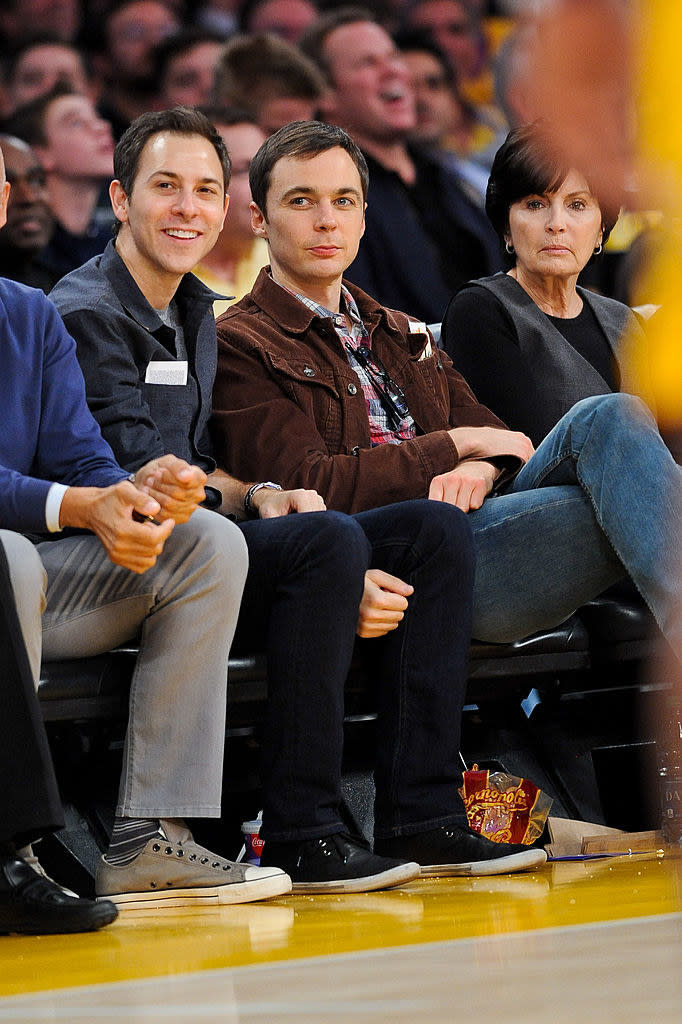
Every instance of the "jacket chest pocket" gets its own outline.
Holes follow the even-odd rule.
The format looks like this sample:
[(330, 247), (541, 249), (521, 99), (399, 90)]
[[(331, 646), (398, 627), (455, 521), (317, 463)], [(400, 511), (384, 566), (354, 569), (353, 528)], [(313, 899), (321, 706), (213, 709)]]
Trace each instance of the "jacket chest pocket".
[(313, 419), (323, 433), (329, 432), (336, 435), (341, 419), (341, 401), (340, 386), (330, 368), (321, 367), (311, 360), (286, 359), (268, 353), (267, 358), (270, 364), (270, 371), (285, 395), (291, 400), (309, 417)]

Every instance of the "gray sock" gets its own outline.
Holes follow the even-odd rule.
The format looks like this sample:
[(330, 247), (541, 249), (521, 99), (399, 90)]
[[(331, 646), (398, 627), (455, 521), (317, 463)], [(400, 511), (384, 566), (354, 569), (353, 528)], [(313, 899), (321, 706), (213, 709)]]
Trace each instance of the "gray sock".
[(114, 865), (124, 865), (130, 863), (142, 851), (149, 840), (160, 835), (158, 819), (151, 819), (124, 817), (117, 816), (114, 821), (109, 847), (104, 857), (105, 862)]

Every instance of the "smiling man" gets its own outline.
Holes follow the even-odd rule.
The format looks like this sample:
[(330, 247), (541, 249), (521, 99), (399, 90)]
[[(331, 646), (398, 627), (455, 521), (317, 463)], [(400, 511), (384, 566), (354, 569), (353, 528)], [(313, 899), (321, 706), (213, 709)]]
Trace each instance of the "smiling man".
[[(438, 873), (497, 873), (542, 864), (545, 854), (490, 842), (459, 827), (465, 815), (459, 794), (458, 731), (466, 684), (472, 571), (471, 542), (465, 518), (457, 509), (422, 501), (351, 517), (326, 510), (320, 496), (310, 488), (284, 492), (269, 480), (243, 484), (215, 467), (208, 424), (217, 351), (211, 292), (188, 272), (215, 242), (227, 208), (228, 159), (222, 138), (203, 114), (185, 107), (139, 117), (117, 145), (111, 199), (121, 230), (105, 254), (62, 280), (52, 295), (77, 344), (91, 407), (124, 468), (134, 470), (154, 452), (177, 454), (208, 472), (216, 509), (250, 519), (240, 524), (248, 548), (249, 569), (234, 641), (239, 650), (268, 650), (268, 696), (263, 744), (263, 814), (264, 864), (286, 866), (297, 891), (352, 892), (398, 885), (418, 875), (420, 864), (438, 866)], [(397, 848), (380, 856), (348, 833), (341, 814), (340, 777), (343, 745), (344, 687), (357, 633), (371, 641), (373, 678), (382, 712), (377, 744), (376, 839), (420, 834), (419, 859)], [(335, 150), (324, 157), (326, 174), (344, 177), (332, 200), (349, 224), (330, 240), (310, 243), (305, 221), (317, 201), (317, 185), (302, 183), (285, 163), (277, 187), (283, 196), (268, 214), (273, 232), (282, 231), (276, 261), (291, 288), (304, 278), (320, 301), (332, 298), (326, 282), (336, 281), (355, 246), (363, 218), (363, 189), (351, 158), (349, 180)], [(147, 483), (162, 509), (173, 508), (173, 495), (161, 479)], [(255, 424), (248, 445), (260, 447), (260, 424)], [(294, 236), (288, 223), (300, 221)]]

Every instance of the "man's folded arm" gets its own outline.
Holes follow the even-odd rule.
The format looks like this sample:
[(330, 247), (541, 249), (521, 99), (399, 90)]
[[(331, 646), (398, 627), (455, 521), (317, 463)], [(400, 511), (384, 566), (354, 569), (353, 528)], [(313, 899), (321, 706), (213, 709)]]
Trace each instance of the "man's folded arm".
[(212, 430), (217, 462), (229, 472), (244, 480), (273, 479), (286, 488), (304, 487), (319, 491), (329, 508), (351, 513), (411, 497), (425, 497), (433, 475), (452, 469), (457, 459), (456, 448), (445, 429), (397, 445), (384, 444), (373, 448), (363, 447), (364, 438), (359, 437), (356, 454), (331, 453), (313, 419), (287, 397), (265, 370), (259, 359), (240, 351), (219, 349), (219, 369), (214, 392)]

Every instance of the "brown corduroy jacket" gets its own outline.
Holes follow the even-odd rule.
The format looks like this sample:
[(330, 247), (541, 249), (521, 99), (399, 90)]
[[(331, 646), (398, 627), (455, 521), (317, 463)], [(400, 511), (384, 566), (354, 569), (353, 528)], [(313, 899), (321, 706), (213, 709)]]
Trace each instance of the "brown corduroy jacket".
[[(218, 368), (213, 397), (212, 432), (218, 464), (244, 481), (272, 479), (287, 488), (313, 488), (323, 496), (328, 508), (352, 513), (398, 501), (426, 496), (433, 476), (453, 469), (460, 457), (447, 429), (459, 426), (505, 426), (502, 422), (477, 400), (448, 357), (423, 330), (417, 332), (406, 314), (383, 308), (358, 288), (345, 281), (371, 337), (372, 350), (380, 357), (392, 379), (401, 384), (419, 435), (405, 442), (371, 447), (368, 414), (362, 387), (348, 360), (330, 318), (321, 318), (272, 280), (264, 268), (250, 293), (218, 319)], [(521, 463), (511, 456), (505, 464), (506, 474)]]

